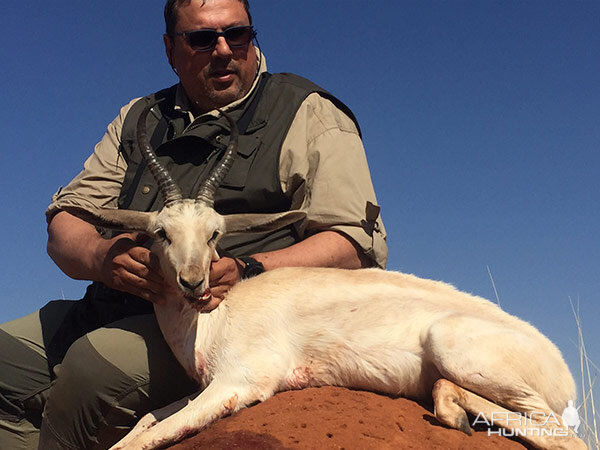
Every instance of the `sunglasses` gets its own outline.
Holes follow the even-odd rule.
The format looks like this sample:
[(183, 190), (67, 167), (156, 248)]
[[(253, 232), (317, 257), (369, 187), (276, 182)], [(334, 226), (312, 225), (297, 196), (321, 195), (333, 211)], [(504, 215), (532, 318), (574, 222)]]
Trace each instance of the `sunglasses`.
[(194, 51), (201, 52), (210, 51), (215, 48), (217, 41), (220, 36), (224, 37), (227, 43), (230, 48), (240, 48), (248, 45), (252, 39), (257, 35), (252, 26), (235, 26), (226, 29), (220, 32), (213, 29), (203, 29), (192, 31), (176, 32), (175, 36), (184, 36), (190, 46)]

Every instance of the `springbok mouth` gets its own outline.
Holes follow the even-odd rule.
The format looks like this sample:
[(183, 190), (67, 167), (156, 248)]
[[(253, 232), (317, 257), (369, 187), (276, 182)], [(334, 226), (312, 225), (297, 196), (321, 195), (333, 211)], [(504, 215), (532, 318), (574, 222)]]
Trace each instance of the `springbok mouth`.
[(199, 303), (203, 303), (208, 302), (212, 299), (212, 295), (209, 289), (207, 288), (204, 292), (202, 296), (198, 298), (193, 296), (185, 296), (186, 300), (193, 306), (198, 306)]

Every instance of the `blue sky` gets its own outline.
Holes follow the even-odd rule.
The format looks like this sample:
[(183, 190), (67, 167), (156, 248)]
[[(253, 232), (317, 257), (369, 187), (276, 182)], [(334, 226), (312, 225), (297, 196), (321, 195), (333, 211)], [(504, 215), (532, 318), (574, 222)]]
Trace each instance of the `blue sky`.
[[(490, 267), (503, 309), (534, 324), (560, 346), (574, 372), (578, 372), (577, 333), (568, 298), (579, 304), (589, 355), (600, 365), (600, 263), (599, 201), (600, 155), (600, 1), (485, 1), (311, 0), (297, 1), (253, 0), (251, 9), (270, 71), (290, 71), (307, 77), (334, 93), (351, 107), (361, 123), (367, 155), (389, 237), (389, 268), (449, 282), (461, 289), (492, 299), (496, 297), (487, 271)], [(1, 47), (3, 106), (0, 110), (0, 145), (4, 154), (0, 172), (4, 200), (0, 214), (0, 229), (5, 237), (0, 254), (1, 322), (29, 313), (53, 298), (79, 299), (87, 283), (70, 280), (57, 269), (45, 253), (46, 227), (43, 213), (56, 187), (66, 184), (78, 171), (111, 120), (128, 101), (177, 82), (162, 49), (162, 1), (128, 0), (77, 3), (64, 0), (9, 3), (3, 6)]]

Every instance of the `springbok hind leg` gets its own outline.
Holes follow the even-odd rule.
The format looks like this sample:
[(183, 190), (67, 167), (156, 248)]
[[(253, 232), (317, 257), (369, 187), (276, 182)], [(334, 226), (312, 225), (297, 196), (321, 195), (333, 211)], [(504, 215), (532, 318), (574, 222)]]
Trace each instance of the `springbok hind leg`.
[[(524, 441), (539, 449), (549, 449), (582, 450), (588, 447), (565, 425), (563, 425), (559, 416), (534, 416), (530, 419), (524, 419), (521, 415), (508, 410), (477, 395), (445, 379), (440, 379), (434, 384), (433, 395), (436, 417), (443, 423), (471, 434), (466, 412), (478, 418), (478, 423), (485, 423), (508, 430), (507, 435), (520, 437)], [(468, 430), (462, 427), (467, 426)]]
[(427, 357), (435, 365), (442, 377), (434, 386), (433, 393), (436, 416), (442, 423), (470, 434), (469, 413), (485, 422), (504, 428), (537, 448), (562, 448), (577, 449), (586, 447), (562, 422), (560, 415), (554, 413), (544, 398), (527, 384), (511, 363), (510, 358), (531, 358), (534, 365), (535, 354), (523, 354), (527, 348), (537, 349), (536, 343), (527, 336), (481, 319), (459, 316), (447, 316), (436, 323), (429, 329), (425, 349)]

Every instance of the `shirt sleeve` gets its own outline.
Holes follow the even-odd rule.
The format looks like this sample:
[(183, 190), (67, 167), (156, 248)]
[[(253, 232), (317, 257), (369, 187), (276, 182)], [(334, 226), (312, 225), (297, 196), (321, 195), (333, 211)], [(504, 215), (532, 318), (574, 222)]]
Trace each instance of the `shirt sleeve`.
[(282, 191), (292, 199), (292, 208), (306, 211), (307, 219), (299, 230), (302, 238), (321, 231), (332, 230), (342, 233), (357, 243), (370, 258), (380, 267), (384, 268), (387, 258), (387, 250), (385, 230), (380, 216), (363, 145), (357, 129), (353, 121), (330, 101), (314, 92), (306, 98), (297, 112), (284, 141), (280, 158), (280, 175)]
[(63, 206), (68, 205), (80, 206), (86, 208), (116, 208), (118, 199), (127, 168), (127, 165), (120, 153), (121, 133), (124, 119), (131, 106), (139, 99), (135, 99), (122, 108), (118, 116), (108, 125), (107, 130), (100, 142), (96, 145), (92, 154), (85, 162), (83, 169), (67, 186), (59, 188), (57, 192), (52, 196), (52, 200), (46, 211), (46, 219), (49, 224), (55, 214), (59, 212)]

